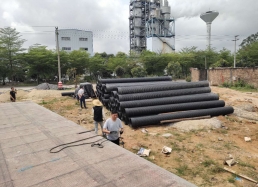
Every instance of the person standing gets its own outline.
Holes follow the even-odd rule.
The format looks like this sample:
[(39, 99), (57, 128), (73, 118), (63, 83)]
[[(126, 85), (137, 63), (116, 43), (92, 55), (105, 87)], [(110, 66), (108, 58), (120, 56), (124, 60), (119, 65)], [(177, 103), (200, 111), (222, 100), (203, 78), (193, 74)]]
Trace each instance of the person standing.
[(95, 133), (98, 134), (98, 125), (99, 123), (101, 128), (102, 134), (104, 137), (103, 128), (103, 122), (105, 119), (104, 109), (101, 102), (97, 99), (95, 100), (93, 100), (93, 106), (92, 110), (93, 114), (93, 118), (95, 127)]
[(79, 99), (78, 92), (80, 89), (80, 87), (78, 85), (75, 90), (74, 96), (77, 100), (79, 103)]
[(13, 103), (14, 102), (16, 101), (16, 97), (17, 91), (18, 90), (14, 89), (14, 87), (11, 87), (10, 95), (10, 99)]
[(81, 84), (80, 89), (78, 92), (78, 96), (80, 100), (80, 105), (83, 110), (83, 108), (82, 104), (83, 104), (85, 109), (88, 108), (86, 106), (84, 92), (83, 86)]
[(118, 117), (118, 115), (116, 111), (112, 111), (111, 114), (111, 118), (107, 119), (105, 123), (104, 124), (103, 128), (103, 132), (107, 134), (107, 139), (112, 142), (118, 145), (119, 145), (119, 137), (123, 132), (123, 128), (121, 120)]

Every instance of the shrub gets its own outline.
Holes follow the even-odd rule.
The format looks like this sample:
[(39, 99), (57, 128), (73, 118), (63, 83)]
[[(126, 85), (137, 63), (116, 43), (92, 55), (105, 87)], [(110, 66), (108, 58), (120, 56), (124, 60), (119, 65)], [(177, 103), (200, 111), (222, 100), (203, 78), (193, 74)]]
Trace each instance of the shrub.
[(191, 77), (189, 76), (187, 76), (186, 79), (187, 82), (191, 82)]

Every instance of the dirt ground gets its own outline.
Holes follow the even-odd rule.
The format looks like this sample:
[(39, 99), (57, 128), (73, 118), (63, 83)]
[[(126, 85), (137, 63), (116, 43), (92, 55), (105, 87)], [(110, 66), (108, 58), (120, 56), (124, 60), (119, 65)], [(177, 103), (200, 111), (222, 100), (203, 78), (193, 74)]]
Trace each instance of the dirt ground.
[[(144, 128), (149, 132), (144, 134), (141, 129), (133, 129), (128, 126), (124, 125), (125, 132), (122, 136), (125, 143), (124, 148), (134, 153), (141, 147), (151, 150), (149, 157), (144, 158), (177, 175), (199, 186), (208, 186), (225, 187), (238, 186), (251, 187), (256, 186), (254, 183), (225, 171), (223, 168), (227, 167), (237, 172), (245, 175), (257, 181), (258, 181), (258, 118), (257, 112), (258, 110), (258, 92), (250, 92), (246, 93), (233, 90), (227, 88), (211, 87), (213, 92), (219, 94), (221, 100), (225, 100), (226, 104), (234, 107), (236, 113), (226, 116), (221, 116), (211, 119), (186, 121), (173, 124), (169, 124), (157, 126), (149, 126)], [(88, 129), (94, 129), (92, 114), (92, 106), (91, 99), (87, 100), (87, 105), (88, 109), (81, 110), (78, 102), (74, 99), (70, 97), (61, 97), (61, 91), (45, 90), (36, 90), (28, 91), (18, 90), (17, 101), (22, 101), (31, 100), (43, 106)], [(237, 163), (231, 167), (224, 165), (224, 160), (231, 155)], [(0, 102), (9, 102), (9, 93), (6, 92), (0, 95)], [(171, 154), (166, 155), (161, 152), (164, 145), (172, 148)], [(219, 122), (219, 126), (208, 126), (213, 121)], [(244, 137), (251, 137), (251, 142), (245, 142)], [(106, 117), (110, 116), (110, 112), (106, 110)], [(167, 137), (162, 136), (169, 133), (171, 136)], [(186, 128), (192, 127), (197, 124), (197, 128)], [(208, 128), (204, 128), (206, 123)]]

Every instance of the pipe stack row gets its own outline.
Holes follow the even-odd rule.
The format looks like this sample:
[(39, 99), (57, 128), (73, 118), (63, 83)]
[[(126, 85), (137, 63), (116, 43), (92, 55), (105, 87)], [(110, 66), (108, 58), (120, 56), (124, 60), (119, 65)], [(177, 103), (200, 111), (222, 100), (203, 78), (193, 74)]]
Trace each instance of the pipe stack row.
[(226, 115), (234, 112), (233, 107), (225, 107), (225, 103), (223, 100), (219, 100), (219, 96), (211, 92), (208, 81), (192, 82), (173, 82), (170, 80), (165, 81), (165, 80), (153, 82), (127, 82), (109, 83), (104, 80), (111, 80), (109, 79), (101, 79), (97, 86), (97, 92), (99, 97), (103, 104), (110, 110), (115, 110), (119, 113), (119, 118), (132, 127), (135, 128), (147, 125), (154, 125), (166, 120), (197, 117), (204, 116), (211, 116)]

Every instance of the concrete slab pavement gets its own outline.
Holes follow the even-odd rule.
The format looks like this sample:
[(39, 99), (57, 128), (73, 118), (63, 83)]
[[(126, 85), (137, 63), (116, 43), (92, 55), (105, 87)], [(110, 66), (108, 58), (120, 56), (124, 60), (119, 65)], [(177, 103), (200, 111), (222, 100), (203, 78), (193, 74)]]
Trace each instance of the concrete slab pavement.
[[(6, 103), (0, 104), (0, 187), (41, 187), (45, 186), (58, 187), (110, 186), (110, 187), (123, 186), (150, 186), (157, 187), (170, 186), (177, 187), (196, 186), (183, 179), (136, 155), (108, 141), (103, 142), (104, 148), (92, 147), (88, 143), (94, 141), (103, 141), (102, 136), (97, 136), (92, 132), (81, 134), (76, 133), (88, 130), (70, 121), (47, 109), (32, 102), (17, 102), (15, 103)], [(69, 147), (57, 153), (49, 153), (50, 149), (58, 145), (81, 139), (87, 139), (73, 144), (74, 145), (85, 143), (84, 145)], [(54, 150), (60, 150), (60, 147)]]

